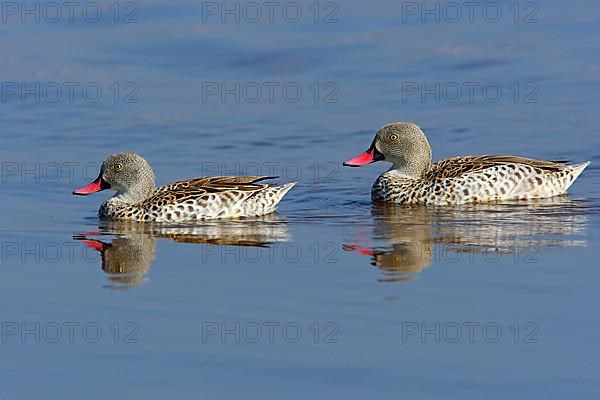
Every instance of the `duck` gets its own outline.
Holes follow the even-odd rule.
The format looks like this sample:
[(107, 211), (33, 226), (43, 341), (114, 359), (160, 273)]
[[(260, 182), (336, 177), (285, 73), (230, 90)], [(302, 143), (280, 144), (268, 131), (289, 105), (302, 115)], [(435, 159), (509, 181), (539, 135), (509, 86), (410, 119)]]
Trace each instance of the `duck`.
[(154, 173), (148, 162), (138, 154), (130, 152), (109, 155), (102, 164), (98, 177), (91, 183), (73, 191), (73, 195), (83, 196), (109, 189), (115, 190), (116, 194), (101, 204), (98, 212), (99, 218), (121, 221), (181, 223), (212, 219), (255, 217), (266, 215), (275, 211), (282, 198), (297, 182), (292, 182), (281, 185), (269, 184), (262, 181), (278, 178), (270, 176), (211, 176), (184, 180), (157, 187)]
[(342, 165), (350, 167), (358, 167), (379, 161), (391, 162), (391, 168), (379, 176), (372, 186), (371, 195), (373, 201), (392, 202), (398, 204), (417, 204), (438, 206), (553, 197), (564, 194), (567, 190), (590, 163), (586, 162), (569, 165), (563, 161), (548, 161), (509, 155), (457, 156), (432, 163), (432, 153), (430, 145), (424, 133), (419, 126), (411, 122), (396, 122), (385, 126), (378, 130), (368, 150), (358, 156), (345, 161)]

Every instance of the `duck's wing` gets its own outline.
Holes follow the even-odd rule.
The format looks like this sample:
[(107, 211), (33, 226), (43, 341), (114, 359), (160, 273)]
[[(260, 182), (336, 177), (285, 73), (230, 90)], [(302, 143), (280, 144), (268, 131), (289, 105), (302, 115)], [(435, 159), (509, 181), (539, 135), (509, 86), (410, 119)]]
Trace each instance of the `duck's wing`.
[(204, 196), (217, 195), (227, 195), (232, 198), (243, 199), (273, 186), (272, 184), (258, 183), (264, 180), (278, 178), (269, 176), (212, 176), (179, 181), (157, 188), (153, 195), (144, 201), (145, 204), (152, 205), (159, 205), (175, 204), (190, 200), (200, 199)]
[(253, 191), (270, 186), (269, 184), (261, 184), (257, 183), (265, 180), (278, 178), (274, 176), (213, 176), (207, 177), (195, 178), (176, 182), (159, 187), (155, 193), (159, 193), (183, 190), (204, 191), (208, 193), (223, 192), (232, 190)]
[(542, 173), (558, 172), (564, 170), (566, 166), (564, 161), (551, 161), (539, 160), (515, 156), (505, 156), (484, 155), (480, 156), (469, 156), (455, 157), (439, 161), (433, 164), (424, 177), (428, 179), (433, 179), (456, 178), (468, 173), (480, 171), (497, 165), (513, 166), (526, 165), (537, 169)]

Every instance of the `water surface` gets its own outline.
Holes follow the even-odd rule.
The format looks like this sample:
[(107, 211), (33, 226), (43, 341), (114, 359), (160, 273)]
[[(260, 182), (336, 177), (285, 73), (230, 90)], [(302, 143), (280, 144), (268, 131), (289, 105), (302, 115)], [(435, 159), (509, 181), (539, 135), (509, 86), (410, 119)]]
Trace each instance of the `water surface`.
[[(322, 2), (316, 24), (310, 2), (298, 2), (305, 16), (295, 24), (277, 16), (273, 23), (226, 20), (203, 12), (203, 3), (181, 0), (167, 4), (141, 0), (114, 20), (110, 2), (97, 2), (105, 12), (96, 24), (77, 16), (73, 22), (24, 22), (10, 15), (0, 26), (0, 68), (3, 78), (0, 212), (2, 328), (0, 398), (129, 397), (162, 398), (320, 398), (475, 397), (498, 398), (597, 398), (599, 391), (598, 301), (596, 249), (600, 243), (599, 116), (598, 5), (594, 2), (538, 2), (533, 21), (523, 22), (532, 10), (522, 2), (516, 23), (510, 2), (495, 2), (504, 15), (494, 24), (476, 13), (473, 23), (464, 17), (455, 23), (407, 14), (402, 2), (338, 2), (335, 9)], [(397, 120), (416, 121), (428, 135), (436, 159), (461, 154), (510, 154), (593, 162), (565, 197), (548, 200), (440, 208), (372, 206), (369, 185), (386, 166), (376, 164), (358, 169), (343, 169), (340, 162), (366, 149), (378, 127)], [(137, 151), (153, 165), (159, 183), (208, 174), (280, 175), (280, 181), (299, 181), (275, 215), (255, 220), (167, 226), (99, 222), (95, 212), (108, 193), (82, 198), (71, 197), (71, 191), (93, 179), (107, 153)], [(102, 88), (97, 102), (80, 90), (51, 102), (55, 86)], [(276, 87), (272, 101), (265, 90), (255, 102), (253, 88)], [(237, 88), (237, 95), (209, 94), (216, 88)], [(301, 97), (292, 99), (282, 88), (301, 88)], [(485, 87), (503, 91), (499, 100), (479, 89)], [(39, 98), (20, 89), (46, 87)], [(122, 23), (125, 13), (133, 11), (138, 23)], [(465, 89), (455, 102), (455, 87)], [(465, 87), (476, 87), (470, 100)]]

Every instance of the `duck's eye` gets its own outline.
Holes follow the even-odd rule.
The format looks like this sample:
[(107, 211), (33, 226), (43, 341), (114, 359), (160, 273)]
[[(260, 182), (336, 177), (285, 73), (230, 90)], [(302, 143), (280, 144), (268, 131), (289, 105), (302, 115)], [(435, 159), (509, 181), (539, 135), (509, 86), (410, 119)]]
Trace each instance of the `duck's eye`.
[(118, 163), (114, 165), (114, 170), (117, 171), (121, 171), (123, 168), (123, 164), (119, 163)]
[(394, 141), (398, 139), (398, 135), (396, 134), (391, 134), (389, 137), (390, 140)]

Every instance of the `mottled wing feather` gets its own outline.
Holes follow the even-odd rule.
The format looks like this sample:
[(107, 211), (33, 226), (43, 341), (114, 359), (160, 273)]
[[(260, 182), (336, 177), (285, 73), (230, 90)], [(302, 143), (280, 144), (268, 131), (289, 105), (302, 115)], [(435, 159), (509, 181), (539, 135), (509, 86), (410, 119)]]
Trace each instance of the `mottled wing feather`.
[(222, 194), (229, 193), (243, 197), (249, 197), (271, 186), (270, 184), (259, 184), (256, 182), (277, 178), (269, 176), (211, 176), (180, 181), (157, 188), (154, 194), (143, 202), (144, 205), (164, 205), (180, 203), (184, 201), (197, 199), (210, 194)]
[(435, 179), (456, 178), (468, 173), (479, 171), (495, 166), (502, 165), (516, 165), (520, 164), (530, 166), (538, 169), (542, 172), (557, 172), (563, 170), (566, 166), (562, 163), (532, 159), (516, 156), (496, 156), (484, 155), (482, 156), (475, 156), (455, 157), (439, 161), (431, 166), (430, 170), (426, 173), (425, 178), (431, 180)]
[(204, 177), (191, 179), (184, 181), (176, 182), (172, 185), (181, 184), (181, 185), (194, 186), (200, 186), (200, 187), (208, 185), (226, 185), (249, 184), (254, 184), (258, 182), (270, 179), (275, 179), (279, 177), (273, 176), (212, 176), (210, 177)]
[(250, 186), (247, 188), (256, 187), (262, 187), (265, 185), (254, 185), (258, 182), (265, 180), (278, 178), (273, 176), (213, 176), (209, 177), (194, 178), (182, 181), (178, 181), (158, 188), (156, 192), (162, 192), (193, 187), (199, 188), (212, 187), (219, 187), (225, 190), (232, 189), (239, 186)]

